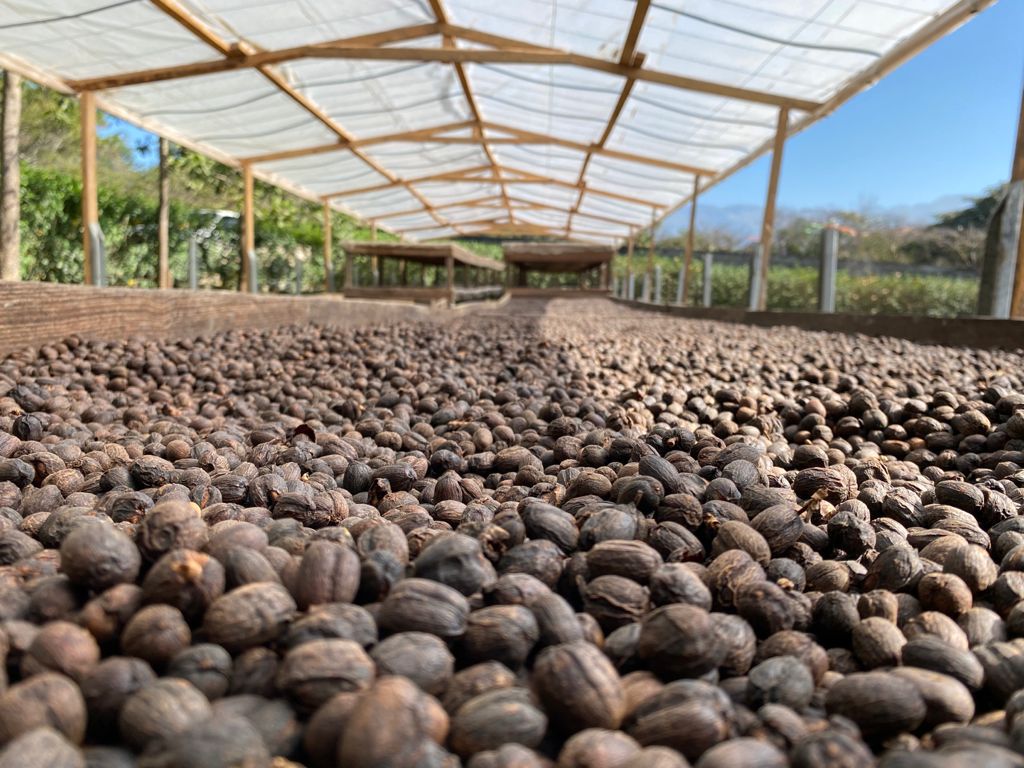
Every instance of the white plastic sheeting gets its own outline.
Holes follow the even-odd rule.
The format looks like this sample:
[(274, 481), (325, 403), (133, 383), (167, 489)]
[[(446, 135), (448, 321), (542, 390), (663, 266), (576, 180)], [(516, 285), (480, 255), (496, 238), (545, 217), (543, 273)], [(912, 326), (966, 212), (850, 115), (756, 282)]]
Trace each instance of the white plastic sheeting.
[[(624, 75), (583, 65), (489, 62), (463, 64), (483, 124), (471, 131), (475, 115), (452, 62), (348, 58), (302, 58), (275, 64), (272, 69), (334, 124), (330, 127), (254, 68), (126, 86), (102, 92), (102, 103), (121, 114), (217, 157), (239, 160), (335, 143), (340, 132), (356, 141), (453, 124), (462, 126), (422, 139), (371, 143), (355, 152), (345, 148), (253, 164), (257, 174), (313, 198), (328, 197), (335, 205), (416, 239), (453, 237), (494, 228), (616, 242), (690, 197), (694, 174), (669, 165), (703, 169), (705, 186), (761, 151), (774, 135), (779, 106), (636, 79), (617, 119), (610, 120), (628, 82)], [(251, 51), (276, 51), (439, 21), (426, 0), (65, 0), (8, 0), (0, 5), (0, 64), (63, 83), (224, 58), (167, 11), (175, 5), (227, 43)], [(963, 0), (658, 0), (649, 4), (635, 48), (646, 69), (823, 105), (929, 27), (944, 33), (943, 19), (963, 12)], [(638, 4), (633, 0), (442, 0), (450, 25), (618, 63)], [(390, 47), (483, 49), (489, 45), (431, 33)], [(511, 143), (517, 130), (555, 138), (551, 143)], [(806, 124), (808, 111), (791, 110), (790, 125)], [(587, 152), (601, 141), (609, 153)], [(490, 154), (475, 139), (491, 139)]]

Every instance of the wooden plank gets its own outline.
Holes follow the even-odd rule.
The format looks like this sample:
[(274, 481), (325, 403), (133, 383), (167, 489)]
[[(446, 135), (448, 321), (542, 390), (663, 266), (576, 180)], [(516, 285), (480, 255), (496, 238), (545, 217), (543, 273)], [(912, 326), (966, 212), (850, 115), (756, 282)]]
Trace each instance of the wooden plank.
[(634, 64), (634, 58), (641, 31), (650, 6), (650, 0), (637, 0), (634, 12), (620, 56), (620, 64), (625, 65), (629, 65)]
[[(539, 65), (575, 66), (670, 87), (756, 103), (812, 111), (821, 106), (817, 102), (687, 77), (672, 73), (652, 70), (552, 48), (516, 47), (522, 41), (507, 39), (508, 47), (503, 49), (465, 48), (377, 47), (373, 44), (359, 44), (348, 39), (334, 42), (299, 46), (278, 51), (252, 53), (226, 60), (124, 74), (110, 77), (76, 81), (68, 84), (77, 90), (98, 90), (226, 71), (249, 67), (261, 67), (302, 59), (338, 59), (459, 63), (491, 63)], [(472, 29), (450, 25), (445, 28), (451, 30), (461, 39), (479, 41), (479, 35)]]
[(691, 205), (687, 238), (684, 262), (683, 287), (682, 302), (685, 306), (688, 302), (688, 293), (689, 283), (695, 240), (695, 224), (700, 180), (700, 176), (695, 176), (691, 198)]
[(772, 157), (768, 188), (761, 231), (759, 272), (757, 308), (762, 311), (766, 310), (767, 298), (767, 282), (774, 232), (777, 189), (788, 125), (788, 109), (782, 108), (779, 112)]
[(255, 250), (255, 238), (254, 205), (253, 199), (254, 193), (254, 182), (251, 165), (244, 165), (243, 170), (243, 230), (241, 262), (241, 282), (240, 291), (249, 293), (250, 287), (250, 256)]
[[(1018, 247), (1015, 271), (1014, 284), (1011, 301), (1011, 318), (1024, 320), (1024, 221), (1022, 221), (1020, 231), (1018, 235)], [(1022, 90), (1020, 111), (1014, 156), (1011, 172), (1011, 183), (1024, 183), (1024, 90)]]
[(82, 194), (81, 200), (84, 244), (84, 283), (91, 286), (101, 277), (92, 273), (93, 256), (90, 233), (90, 227), (99, 223), (96, 152), (97, 145), (95, 96), (91, 93), (85, 93), (80, 96)]
[(346, 253), (381, 258), (403, 259), (442, 266), (447, 258), (452, 257), (457, 263), (495, 270), (504, 269), (501, 262), (474, 253), (453, 243), (394, 242), (348, 241), (341, 245)]

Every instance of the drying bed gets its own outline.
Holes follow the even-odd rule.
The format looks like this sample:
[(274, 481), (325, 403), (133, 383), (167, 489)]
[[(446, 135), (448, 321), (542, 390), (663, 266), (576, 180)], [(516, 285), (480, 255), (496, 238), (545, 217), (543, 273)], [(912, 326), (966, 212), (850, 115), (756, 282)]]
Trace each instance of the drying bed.
[(1024, 688), (1024, 362), (1018, 354), (665, 317), (598, 300), (511, 303), (448, 321), (341, 328), (309, 324), (222, 333), (195, 340), (106, 342), (69, 338), (0, 361), (0, 640), (6, 678), (0, 695), (0, 766), (311, 766), (699, 766), (1016, 766), (1022, 763)]

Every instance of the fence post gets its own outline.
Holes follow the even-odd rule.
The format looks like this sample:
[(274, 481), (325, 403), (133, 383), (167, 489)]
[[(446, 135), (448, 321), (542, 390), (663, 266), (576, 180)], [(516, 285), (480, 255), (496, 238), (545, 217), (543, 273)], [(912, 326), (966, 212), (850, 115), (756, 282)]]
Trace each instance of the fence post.
[(253, 293), (258, 293), (258, 276), (257, 272), (258, 268), (257, 258), (255, 250), (250, 250), (246, 252), (246, 257), (248, 268), (247, 278), (248, 292)]
[(836, 286), (838, 259), (839, 231), (828, 224), (822, 231), (822, 254), (819, 275), (819, 312), (834, 313), (836, 302)]
[(634, 274), (630, 273), (628, 277), (628, 292), (627, 299), (631, 301), (635, 300), (636, 295), (635, 276)]
[(643, 276), (643, 280), (641, 292), (641, 300), (645, 303), (649, 303), (651, 296), (651, 272), (646, 272)]
[(759, 301), (761, 293), (761, 271), (760, 266), (763, 255), (762, 249), (759, 244), (750, 258), (748, 309), (751, 311), (758, 311)]
[(188, 250), (188, 261), (187, 265), (188, 273), (188, 282), (190, 290), (198, 290), (198, 242), (194, 233), (189, 237)]
[(702, 295), (702, 303), (704, 307), (712, 307), (712, 283), (713, 253), (708, 252), (703, 255)]
[(656, 265), (654, 272), (654, 279), (653, 302), (660, 305), (661, 304), (662, 284), (662, 269), (661, 265)]
[(302, 295), (303, 273), (303, 260), (296, 257), (294, 268), (294, 282), (293, 293), (296, 295)]
[(104, 235), (98, 221), (88, 224), (89, 251), (87, 256), (89, 261), (91, 277), (93, 285), (102, 287), (107, 285), (106, 266), (106, 252)]
[(678, 273), (675, 300), (675, 306), (682, 306), (684, 301), (684, 291), (686, 279), (686, 271), (685, 267), (681, 267)]

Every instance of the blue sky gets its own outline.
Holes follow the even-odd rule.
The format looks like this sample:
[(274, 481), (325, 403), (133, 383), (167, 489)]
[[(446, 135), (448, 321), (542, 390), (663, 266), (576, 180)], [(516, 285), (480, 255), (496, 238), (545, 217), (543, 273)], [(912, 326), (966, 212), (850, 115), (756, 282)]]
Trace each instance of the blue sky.
[[(952, 196), (974, 195), (1008, 178), (1024, 74), (1024, 0), (1002, 0), (932, 46), (826, 118), (787, 142), (778, 196), (779, 208), (889, 208), (925, 203)], [(764, 157), (703, 195), (700, 205), (715, 208), (763, 203), (770, 159)], [(120, 121), (112, 121), (106, 130), (121, 133), (134, 146), (150, 134)], [(155, 164), (155, 151), (139, 157), (141, 165)]]

